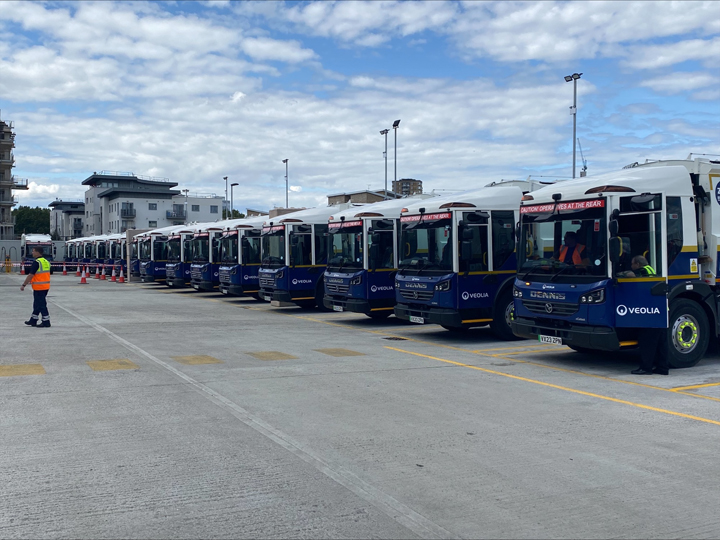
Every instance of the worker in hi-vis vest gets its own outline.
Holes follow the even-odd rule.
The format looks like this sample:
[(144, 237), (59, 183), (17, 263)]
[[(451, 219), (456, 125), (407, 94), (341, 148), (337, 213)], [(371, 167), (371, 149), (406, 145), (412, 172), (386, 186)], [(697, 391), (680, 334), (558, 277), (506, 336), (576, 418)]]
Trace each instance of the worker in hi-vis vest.
[[(32, 248), (32, 255), (35, 259), (23, 284), (21, 285), (20, 290), (24, 291), (25, 287), (30, 283), (32, 285), (34, 298), (33, 307), (33, 312), (30, 319), (24, 323), (29, 326), (44, 327), (51, 327), (46, 298), (50, 288), (50, 264), (43, 256), (43, 249), (40, 245)], [(41, 324), (37, 324), (41, 315), (42, 319)]]
[(574, 231), (567, 231), (564, 236), (564, 245), (560, 248), (557, 260), (564, 263), (577, 266), (589, 266), (590, 262), (587, 256), (585, 246), (577, 242), (577, 233)]

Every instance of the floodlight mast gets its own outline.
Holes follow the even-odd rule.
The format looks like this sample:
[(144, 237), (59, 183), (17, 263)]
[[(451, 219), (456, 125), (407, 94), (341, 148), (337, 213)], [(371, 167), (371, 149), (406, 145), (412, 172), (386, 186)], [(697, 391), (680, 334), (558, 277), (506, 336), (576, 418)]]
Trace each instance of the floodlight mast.
[(573, 168), (572, 178), (574, 179), (576, 176), (576, 128), (577, 106), (577, 80), (581, 78), (582, 73), (574, 73), (574, 74), (566, 76), (564, 78), (566, 82), (573, 82), (574, 86), (574, 94), (573, 105), (571, 108), (571, 113), (573, 117), (573, 163), (572, 170)]

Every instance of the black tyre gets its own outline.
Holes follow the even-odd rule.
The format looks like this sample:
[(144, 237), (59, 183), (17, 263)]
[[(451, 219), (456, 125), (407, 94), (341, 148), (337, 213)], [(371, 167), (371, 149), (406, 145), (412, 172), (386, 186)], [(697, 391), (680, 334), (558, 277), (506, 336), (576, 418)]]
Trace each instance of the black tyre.
[(493, 320), (490, 324), (491, 329), (498, 338), (508, 341), (521, 339), (513, 334), (511, 324), (514, 313), (514, 302), (511, 290), (508, 288), (496, 299), (494, 307)]
[(709, 324), (706, 313), (697, 303), (687, 299), (679, 299), (671, 303), (667, 339), (664, 347), (660, 347), (660, 354), (667, 354), (669, 366), (673, 368), (683, 368), (695, 366), (705, 355), (707, 351), (710, 337)]
[(372, 319), (380, 320), (388, 318), (392, 313), (392, 310), (385, 310), (383, 311), (371, 312), (366, 315)]

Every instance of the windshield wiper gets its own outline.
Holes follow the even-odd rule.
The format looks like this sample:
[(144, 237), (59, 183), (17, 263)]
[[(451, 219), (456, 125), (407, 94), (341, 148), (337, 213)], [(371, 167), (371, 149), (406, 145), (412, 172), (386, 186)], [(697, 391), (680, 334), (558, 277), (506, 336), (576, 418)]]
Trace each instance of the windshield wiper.
[(555, 278), (569, 268), (575, 268), (575, 266), (573, 265), (566, 265), (558, 270), (550, 279), (549, 281), (551, 282), (555, 280)]

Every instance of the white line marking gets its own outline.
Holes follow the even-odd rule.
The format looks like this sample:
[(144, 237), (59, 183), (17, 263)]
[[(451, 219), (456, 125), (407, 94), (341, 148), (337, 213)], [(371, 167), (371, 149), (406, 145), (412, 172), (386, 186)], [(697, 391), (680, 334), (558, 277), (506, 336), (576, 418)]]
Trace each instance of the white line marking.
[(410, 508), (389, 495), (361, 479), (351, 472), (339, 466), (332, 466), (310, 449), (289, 436), (215, 391), (167, 363), (89, 319), (61, 305), (55, 301), (50, 301), (55, 305), (89, 326), (106, 335), (129, 350), (154, 362), (183, 380), (195, 390), (211, 401), (229, 412), (246, 425), (265, 436), (295, 455), (344, 487), (382, 511), (391, 518), (409, 529), (422, 538), (458, 538), (457, 534), (453, 534)]

